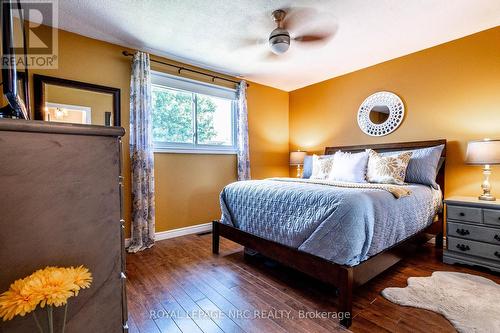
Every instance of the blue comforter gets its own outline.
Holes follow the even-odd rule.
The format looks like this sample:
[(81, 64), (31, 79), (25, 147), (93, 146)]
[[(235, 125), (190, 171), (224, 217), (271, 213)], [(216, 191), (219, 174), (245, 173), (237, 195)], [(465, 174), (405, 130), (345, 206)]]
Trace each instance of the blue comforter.
[(406, 187), (412, 192), (409, 196), (397, 199), (390, 193), (384, 190), (335, 187), (327, 185), (281, 181), (268, 179), (236, 182), (225, 187), (220, 196), (222, 215), (221, 222), (258, 236), (313, 254), (339, 264), (353, 266), (416, 233), (432, 223), (435, 214), (441, 206), (441, 192), (428, 186), (411, 184)]

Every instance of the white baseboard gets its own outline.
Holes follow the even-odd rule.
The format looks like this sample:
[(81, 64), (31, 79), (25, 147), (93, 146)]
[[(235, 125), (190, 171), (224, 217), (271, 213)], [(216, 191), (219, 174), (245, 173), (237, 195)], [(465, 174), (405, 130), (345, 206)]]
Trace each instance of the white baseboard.
[[(212, 230), (212, 223), (210, 222), (208, 223), (200, 224), (192, 226), (186, 227), (170, 230), (158, 232), (155, 233), (155, 241), (159, 241), (182, 236), (191, 234), (195, 234), (210, 231)], [(125, 246), (127, 247), (130, 243), (130, 238), (125, 239)]]

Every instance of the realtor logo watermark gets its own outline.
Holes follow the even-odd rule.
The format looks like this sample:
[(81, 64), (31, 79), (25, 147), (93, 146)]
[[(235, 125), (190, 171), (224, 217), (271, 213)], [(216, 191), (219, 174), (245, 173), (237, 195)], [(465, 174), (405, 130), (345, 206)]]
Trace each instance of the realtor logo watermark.
[[(43, 69), (56, 69), (58, 65), (58, 0), (20, 0), (21, 8), (21, 12), (19, 12), (17, 1), (6, 1), (1, 0), (3, 6), (2, 10), (10, 10), (13, 15), (13, 30), (14, 32), (13, 47), (3, 51), (2, 60), (2, 68), (11, 67), (15, 64), (19, 68), (23, 68), (26, 62), (30, 68)], [(23, 17), (25, 21), (26, 53), (26, 58), (24, 55), (23, 37), (21, 24), (19, 18)]]
[(224, 318), (239, 319), (279, 319), (286, 320), (309, 319), (334, 319), (341, 320), (350, 318), (350, 313), (346, 312), (309, 311), (299, 310), (300, 311), (280, 310), (231, 310), (227, 311), (213, 310), (210, 311), (201, 309), (189, 311), (179, 310), (173, 310), (169, 311), (163, 309), (159, 310), (149, 310), (149, 318), (155, 320), (162, 318), (183, 319), (215, 319), (219, 320)]

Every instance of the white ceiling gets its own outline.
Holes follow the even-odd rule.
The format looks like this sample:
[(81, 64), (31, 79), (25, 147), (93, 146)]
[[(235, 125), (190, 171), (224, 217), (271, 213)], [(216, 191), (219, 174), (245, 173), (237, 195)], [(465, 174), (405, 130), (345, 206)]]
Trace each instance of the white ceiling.
[[(59, 0), (59, 28), (90, 37), (138, 49), (225, 73), (244, 77), (249, 80), (289, 91), (423, 49), (500, 25), (500, 0), (300, 0), (294, 1), (276, 0)], [(292, 36), (303, 32), (325, 29), (335, 30), (335, 35), (328, 43), (320, 47), (303, 48), (293, 43), (284, 57), (272, 61), (264, 59), (268, 48), (266, 44), (242, 47), (243, 43), (250, 39), (266, 39), (275, 25), (270, 16), (274, 9), (310, 7), (309, 15), (303, 17), (303, 29), (291, 30)]]

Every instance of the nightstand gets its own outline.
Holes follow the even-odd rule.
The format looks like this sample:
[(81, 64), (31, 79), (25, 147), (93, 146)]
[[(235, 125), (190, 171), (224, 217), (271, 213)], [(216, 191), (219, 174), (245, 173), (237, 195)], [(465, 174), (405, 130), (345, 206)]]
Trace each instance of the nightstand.
[(500, 201), (483, 201), (476, 198), (478, 197), (460, 197), (451, 197), (445, 200), (447, 210), (446, 225), (447, 249), (444, 250), (443, 257), (443, 261), (449, 264), (453, 264), (457, 263), (487, 267), (493, 271), (500, 272)]

